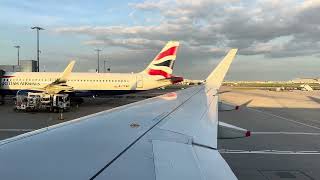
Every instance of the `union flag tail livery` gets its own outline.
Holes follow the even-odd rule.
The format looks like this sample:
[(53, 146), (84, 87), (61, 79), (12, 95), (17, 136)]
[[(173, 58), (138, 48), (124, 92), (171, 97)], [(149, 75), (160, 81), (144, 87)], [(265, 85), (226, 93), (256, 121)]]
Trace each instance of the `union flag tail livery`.
[(175, 41), (169, 41), (154, 59), (144, 71), (146, 73), (149, 75), (154, 76), (161, 76), (164, 78), (171, 78), (172, 76), (173, 68), (176, 57), (176, 54), (179, 46), (179, 42)]

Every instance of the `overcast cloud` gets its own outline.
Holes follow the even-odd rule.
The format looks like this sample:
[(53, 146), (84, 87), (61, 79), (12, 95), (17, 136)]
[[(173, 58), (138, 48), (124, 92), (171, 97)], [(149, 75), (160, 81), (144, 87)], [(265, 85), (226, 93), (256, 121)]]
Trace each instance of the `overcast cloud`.
[[(285, 0), (280, 1), (274, 0), (244, 1), (238, 0), (228, 1), (228, 2), (216, 0), (179, 0), (171, 1), (147, 1), (135, 4), (128, 4), (136, 10), (136, 13), (159, 14), (159, 17), (150, 25), (124, 26), (96, 26), (62, 27), (58, 28), (54, 31), (61, 33), (75, 33), (88, 35), (93, 39), (83, 43), (93, 45), (116, 46), (131, 49), (156, 49), (160, 47), (168, 40), (174, 39), (179, 40), (188, 48), (197, 52), (201, 49), (207, 52), (223, 52), (228, 49), (235, 47), (240, 49), (240, 54), (245, 55), (254, 55), (261, 54), (270, 57), (285, 57), (309, 55), (315, 55), (319, 53), (320, 23), (320, 1), (312, 0), (303, 1)], [(204, 54), (205, 57), (209, 54)]]
[[(233, 75), (232, 79), (250, 79), (246, 73), (252, 72), (254, 78), (265, 79), (291, 79), (301, 74), (299, 68), (304, 67), (301, 71), (305, 71), (307, 75), (315, 76), (317, 71), (302, 63), (317, 60), (320, 56), (320, 0), (314, 0), (231, 0), (227, 1), (219, 0), (149, 0), (137, 3), (126, 3), (126, 9), (130, 11), (127, 15), (127, 22), (115, 22), (105, 25), (101, 24), (87, 23), (65, 25), (69, 23), (56, 23), (49, 31), (56, 35), (66, 36), (70, 39), (74, 37), (81, 37), (81, 45), (92, 49), (98, 47), (104, 49), (103, 53), (111, 62), (115, 70), (123, 72), (142, 70), (145, 66), (168, 40), (177, 40), (182, 43), (178, 53), (178, 60), (176, 64), (177, 72), (191, 78), (203, 78), (230, 48), (239, 48), (237, 61), (231, 71), (229, 77)], [(64, 52), (64, 57), (72, 57), (78, 59), (81, 64), (90, 64), (95, 57), (94, 53), (90, 56), (75, 52), (68, 54)], [(299, 64), (286, 74), (280, 72), (290, 63), (295, 64)], [(121, 8), (115, 10), (106, 8), (105, 14), (111, 13), (113, 18)], [(273, 70), (278, 71), (271, 76), (258, 74), (258, 72), (269, 72)], [(86, 70), (87, 66), (81, 66), (79, 70)], [(58, 57), (59, 52), (52, 53)], [(319, 65), (320, 70), (320, 62), (312, 66)]]

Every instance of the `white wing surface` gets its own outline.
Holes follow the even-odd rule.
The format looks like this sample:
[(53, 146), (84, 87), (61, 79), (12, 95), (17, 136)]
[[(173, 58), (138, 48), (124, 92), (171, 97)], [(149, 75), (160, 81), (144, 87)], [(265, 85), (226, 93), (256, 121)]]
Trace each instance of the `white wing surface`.
[(28, 133), (0, 142), (0, 171), (1, 179), (109, 179), (137, 179), (141, 180), (195, 179), (199, 180), (216, 179), (237, 179), (230, 168), (217, 151), (218, 109), (218, 101), (217, 92), (237, 50), (232, 50), (207, 79), (206, 85), (194, 87), (160, 96), (84, 117), (71, 121)]

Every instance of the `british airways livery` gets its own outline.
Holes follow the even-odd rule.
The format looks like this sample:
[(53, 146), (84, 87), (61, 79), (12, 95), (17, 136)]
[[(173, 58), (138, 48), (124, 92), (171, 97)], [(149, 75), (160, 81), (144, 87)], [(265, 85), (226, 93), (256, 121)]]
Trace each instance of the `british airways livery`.
[(122, 94), (152, 89), (170, 85), (182, 81), (183, 77), (177, 77), (172, 74), (174, 63), (179, 45), (179, 42), (173, 41), (169, 41), (153, 60), (146, 69), (138, 73), (77, 73), (71, 72), (76, 61), (72, 61), (66, 68), (63, 73), (45, 72), (11, 72), (6, 73), (0, 77), (1, 82), (0, 91), (2, 95), (13, 94), (20, 90), (25, 90), (40, 91), (53, 94), (56, 93), (82, 93), (105, 94)]

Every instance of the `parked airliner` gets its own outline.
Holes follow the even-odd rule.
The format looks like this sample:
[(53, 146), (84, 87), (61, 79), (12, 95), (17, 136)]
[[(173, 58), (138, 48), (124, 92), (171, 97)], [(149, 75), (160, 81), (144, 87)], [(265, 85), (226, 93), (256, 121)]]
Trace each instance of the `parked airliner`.
[(146, 69), (138, 73), (77, 73), (71, 72), (76, 61), (72, 61), (66, 68), (63, 73), (45, 72), (8, 72), (1, 76), (0, 75), (1, 82), (0, 91), (2, 95), (10, 94), (14, 94), (19, 90), (43, 91), (49, 93), (70, 93), (114, 94), (121, 94), (130, 93), (138, 91), (148, 90), (173, 84), (182, 81), (183, 77), (177, 77), (172, 74), (174, 63), (179, 45), (179, 42), (173, 41), (169, 41), (156, 57), (153, 60)]

